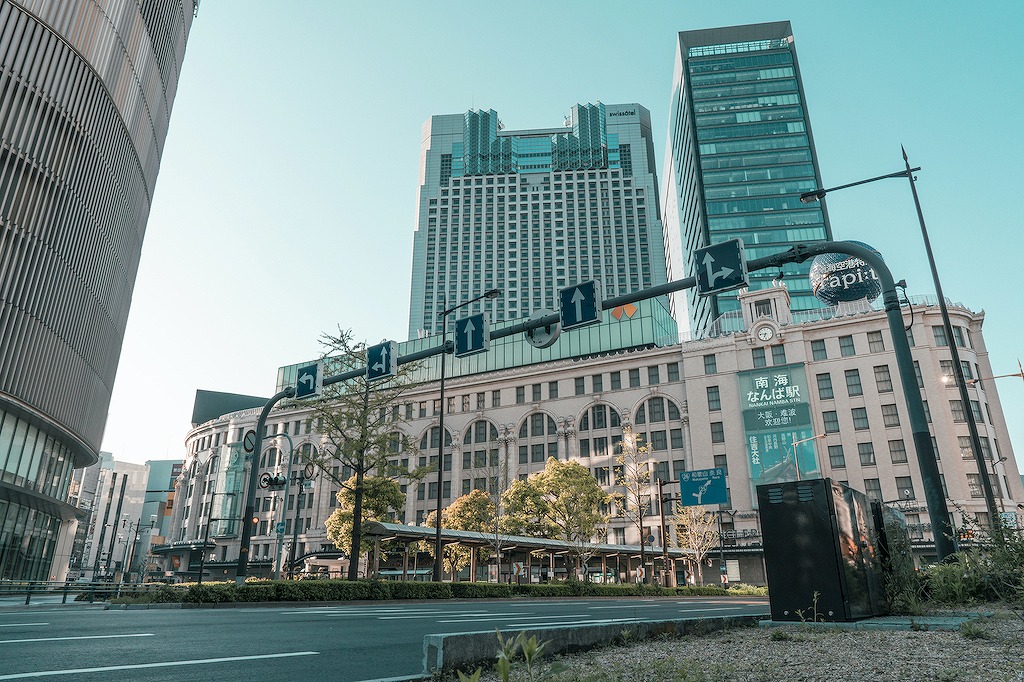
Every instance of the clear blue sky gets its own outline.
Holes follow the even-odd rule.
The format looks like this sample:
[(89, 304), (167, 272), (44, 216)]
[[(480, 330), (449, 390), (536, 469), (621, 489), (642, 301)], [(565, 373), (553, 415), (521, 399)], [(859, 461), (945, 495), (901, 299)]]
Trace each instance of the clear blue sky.
[[(1024, 325), (1019, 317), (1020, 186), (1024, 139), (1019, 130), (1024, 97), (1019, 66), (1019, 31), (1024, 22), (1024, 3), (902, 2), (533, 2), (292, 2), (204, 0), (192, 28), (149, 224), (103, 447), (128, 461), (181, 457), (196, 388), (260, 395), (273, 393), (277, 367), (317, 356), (319, 333), (341, 326), (365, 341), (405, 340), (421, 126), (430, 115), (493, 107), (510, 129), (558, 126), (574, 102), (639, 102), (651, 110), (659, 165), (663, 157), (677, 31), (787, 19), (792, 21), (823, 181), (831, 186), (900, 170), (902, 143), (920, 172), (919, 189), (945, 293), (952, 300), (986, 311), (985, 336), (995, 373), (1016, 372)], [(878, 249), (912, 295), (934, 293), (909, 189), (905, 180), (889, 180), (829, 196), (829, 210), (836, 238), (863, 240)], [(1024, 381), (1004, 378), (997, 385), (1019, 460), (1024, 461)]]

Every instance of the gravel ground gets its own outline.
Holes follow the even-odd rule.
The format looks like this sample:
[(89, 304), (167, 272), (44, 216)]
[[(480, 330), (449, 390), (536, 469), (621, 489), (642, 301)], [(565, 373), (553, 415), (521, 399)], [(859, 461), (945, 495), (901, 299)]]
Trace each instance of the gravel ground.
[[(978, 680), (1024, 682), (1024, 620), (1008, 610), (999, 609), (992, 618), (982, 619), (962, 632), (912, 630), (879, 632), (824, 630), (795, 624), (771, 629), (754, 628), (727, 631), (700, 637), (638, 642), (544, 661), (542, 680), (549, 682), (691, 682), (748, 681), (868, 680), (872, 682), (941, 680), (945, 682)], [(529, 680), (521, 669), (514, 672), (512, 680)], [(499, 677), (489, 672), (480, 681), (497, 682)]]

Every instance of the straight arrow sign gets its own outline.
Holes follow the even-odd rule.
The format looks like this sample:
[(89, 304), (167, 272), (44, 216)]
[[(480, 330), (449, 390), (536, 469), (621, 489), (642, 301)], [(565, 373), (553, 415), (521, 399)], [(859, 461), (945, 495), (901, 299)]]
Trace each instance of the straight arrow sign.
[(601, 322), (602, 304), (600, 281), (592, 280), (569, 287), (564, 288), (559, 291), (559, 308), (561, 328), (565, 330), (594, 323)]
[(482, 352), (487, 351), (489, 346), (489, 328), (488, 319), (485, 313), (478, 313), (456, 321), (455, 336), (455, 349), (454, 353), (456, 357), (462, 357)]

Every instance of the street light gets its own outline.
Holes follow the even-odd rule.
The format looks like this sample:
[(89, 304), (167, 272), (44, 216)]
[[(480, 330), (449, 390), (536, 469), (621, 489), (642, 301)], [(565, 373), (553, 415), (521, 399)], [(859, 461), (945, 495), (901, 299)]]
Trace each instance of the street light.
[[(906, 177), (909, 181), (940, 309), (947, 345), (950, 351), (954, 375), (958, 387), (968, 426), (972, 447), (979, 470), (984, 471), (986, 464), (982, 450), (977, 424), (973, 412), (947, 308), (932, 250), (916, 187), (914, 174), (920, 167), (911, 168), (906, 150), (901, 146), (905, 169), (900, 171), (827, 189), (817, 189), (800, 194), (800, 202), (807, 204), (822, 201), (827, 193), (885, 179)], [(982, 487), (990, 519), (994, 522), (997, 517), (997, 510), (992, 488), (987, 476), (982, 476)], [(928, 476), (922, 467), (922, 478)]]
[(995, 375), (991, 377), (980, 377), (966, 381), (967, 384), (973, 385), (984, 380), (988, 380), (1000, 378), (1013, 377), (1018, 377), (1024, 380), (1024, 366), (1022, 366), (1020, 360), (1018, 360), (1018, 366), (1020, 370), (1018, 373), (1014, 373), (999, 375)]
[(466, 306), (485, 298), (490, 299), (496, 298), (503, 292), (495, 287), (474, 298), (447, 309), (439, 313), (442, 323), (441, 337), (442, 343), (442, 351), (440, 355), (440, 371), (439, 394), (440, 399), (439, 420), (439, 431), (437, 487), (437, 499), (435, 525), (435, 556), (433, 580), (439, 583), (442, 579), (442, 565), (441, 516), (443, 508), (443, 471), (445, 436), (444, 424), (445, 404), (445, 366), (446, 356), (450, 350), (446, 337), (446, 324), (448, 315)]

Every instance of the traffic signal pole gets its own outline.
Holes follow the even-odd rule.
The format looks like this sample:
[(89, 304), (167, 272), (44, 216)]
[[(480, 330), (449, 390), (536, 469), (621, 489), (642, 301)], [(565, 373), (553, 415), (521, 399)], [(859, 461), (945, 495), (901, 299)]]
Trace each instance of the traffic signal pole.
[[(785, 251), (746, 262), (746, 271), (751, 272), (781, 266), (788, 263), (801, 263), (815, 256), (827, 253), (837, 253), (860, 258), (875, 272), (881, 282), (884, 307), (891, 335), (924, 489), (926, 502), (938, 560), (943, 560), (954, 552), (952, 525), (925, 416), (921, 392), (918, 386), (908, 339), (892, 273), (880, 256), (870, 249), (852, 242), (838, 241), (826, 241), (810, 244), (798, 244)], [(697, 277), (693, 276), (603, 300), (602, 307), (607, 309), (669, 294), (697, 286)], [(491, 331), (490, 338), (497, 339), (559, 324), (561, 317), (558, 312)], [(443, 337), (438, 345), (396, 358), (399, 365), (429, 358), (447, 350), (446, 341)], [(244, 582), (252, 530), (248, 523), (243, 528), (237, 582)], [(295, 388), (289, 387), (272, 397), (260, 414), (257, 424), (257, 434), (261, 434), (270, 410), (280, 399), (294, 396)], [(250, 470), (246, 512), (246, 518), (252, 518), (256, 479), (255, 454), (254, 465)], [(341, 374), (323, 378), (324, 386), (367, 375), (364, 367)]]
[(249, 556), (254, 527), (252, 520), (255, 513), (255, 497), (257, 484), (259, 456), (262, 449), (263, 435), (268, 415), (277, 403), (283, 399), (290, 398), (295, 395), (295, 387), (289, 386), (272, 396), (262, 409), (258, 417), (255, 431), (256, 435), (256, 444), (252, 452), (245, 498), (245, 509), (242, 519), (242, 533), (240, 541), (239, 555), (236, 572), (236, 584), (244, 584), (248, 571)]

